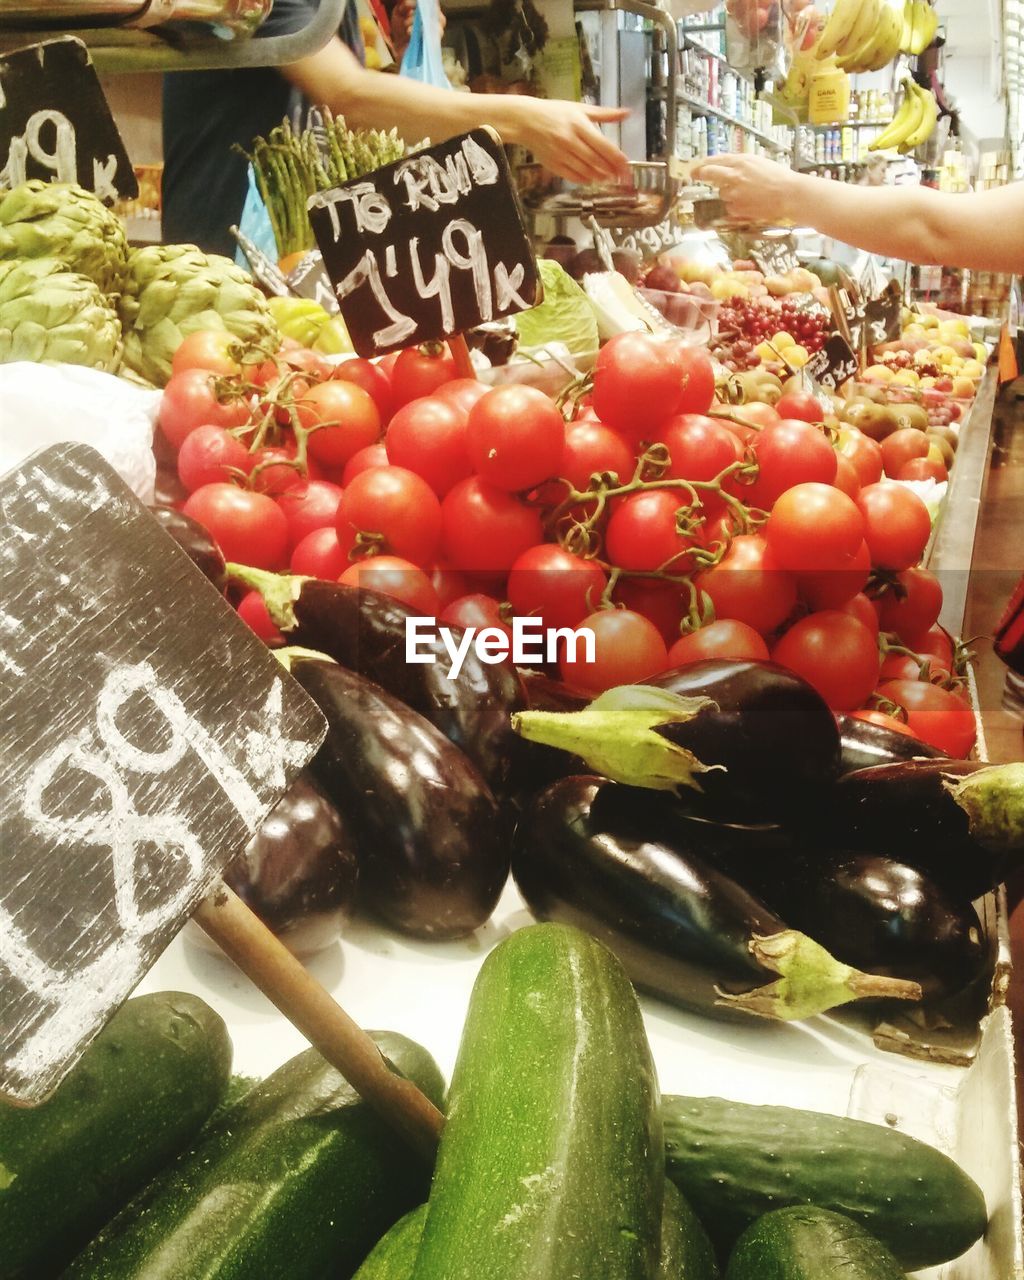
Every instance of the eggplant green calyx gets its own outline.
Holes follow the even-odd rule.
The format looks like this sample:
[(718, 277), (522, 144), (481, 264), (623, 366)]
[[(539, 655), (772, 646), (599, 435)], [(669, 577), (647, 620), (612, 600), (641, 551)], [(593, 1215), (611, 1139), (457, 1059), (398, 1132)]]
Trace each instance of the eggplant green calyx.
[(273, 655), (290, 674), (294, 662), (300, 660), (315, 660), (330, 663), (336, 665), (335, 659), (319, 651), (299, 646), (288, 646), (271, 650)]
[(964, 777), (951, 776), (944, 779), (944, 787), (967, 815), (971, 834), (978, 842), (994, 853), (1024, 855), (1024, 763), (1019, 762), (1000, 765), (995, 765)]
[(527, 740), (565, 750), (582, 758), (590, 768), (613, 781), (648, 789), (673, 791), (682, 786), (701, 791), (696, 775), (722, 766), (707, 766), (688, 750), (671, 742), (655, 731), (662, 726), (687, 722), (705, 708), (717, 705), (704, 696), (686, 697), (664, 690), (634, 684), (607, 690), (584, 709), (572, 712), (525, 711), (511, 715), (512, 730)]
[(283, 632), (294, 630), (298, 625), (293, 606), (301, 591), (303, 584), (311, 579), (303, 576), (277, 573), (229, 562), (224, 568), (228, 579), (257, 590), (262, 596), (271, 620)]
[(793, 930), (786, 930), (766, 937), (755, 935), (748, 944), (752, 955), (765, 968), (780, 975), (776, 982), (740, 995), (732, 995), (719, 991), (718, 1005), (743, 1010), (755, 1016), (786, 1021), (802, 1020), (861, 999), (899, 999), (916, 1001), (922, 999), (922, 988), (915, 982), (863, 973), (842, 963), (806, 935)]

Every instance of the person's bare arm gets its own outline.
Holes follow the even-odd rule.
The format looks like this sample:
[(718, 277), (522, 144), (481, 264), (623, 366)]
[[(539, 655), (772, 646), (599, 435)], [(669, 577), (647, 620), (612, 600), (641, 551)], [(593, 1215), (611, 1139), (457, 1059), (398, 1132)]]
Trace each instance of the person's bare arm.
[(729, 212), (737, 217), (791, 221), (867, 251), (922, 264), (944, 265), (1012, 273), (1024, 273), (1024, 184), (1016, 184), (983, 193), (956, 195), (919, 187), (860, 187), (796, 173), (760, 156), (727, 156), (711, 158), (692, 170), (692, 176), (718, 187)]
[(514, 95), (479, 95), (434, 88), (403, 77), (385, 75), (364, 69), (341, 41), (335, 39), (315, 54), (283, 69), (284, 73), (311, 101), (328, 106), (354, 127), (396, 128), (410, 142), (429, 136), (434, 142), (488, 123), (494, 127), (505, 142), (525, 145), (547, 168), (576, 182), (620, 180), (629, 176), (628, 163), (618, 148), (600, 132), (596, 122), (622, 120), (628, 111)]

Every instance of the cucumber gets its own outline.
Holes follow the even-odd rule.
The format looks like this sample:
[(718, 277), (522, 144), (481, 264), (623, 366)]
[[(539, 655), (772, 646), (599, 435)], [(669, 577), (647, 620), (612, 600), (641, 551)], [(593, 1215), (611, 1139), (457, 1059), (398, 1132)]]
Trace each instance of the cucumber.
[(224, 1022), (204, 1001), (190, 994), (167, 992), (131, 998), (120, 1008), (50, 1099), (35, 1109), (16, 1109), (0, 1103), (0, 1273), (6, 1279), (44, 1280), (53, 1275), (171, 1159), (191, 1142), (228, 1088), (232, 1050)]
[(354, 1280), (409, 1280), (415, 1264), (421, 1242), (427, 1209), (425, 1204), (417, 1207), (398, 1221), (379, 1242), (356, 1273)]
[(602, 945), (574, 927), (544, 923), (516, 931), (490, 953), (476, 978), (449, 1095), (449, 1118), (442, 1136), (414, 1280), (652, 1280), (657, 1271), (664, 1178), (663, 1141), (656, 1075), (636, 996), (618, 960)]
[(851, 1219), (831, 1211), (811, 1206), (793, 1206), (769, 1212), (753, 1223), (741, 1236), (730, 1259), (725, 1280), (905, 1280), (905, 1273), (887, 1248)]
[(668, 1174), (690, 1202), (720, 1251), (727, 1251), (749, 1224), (771, 1209), (812, 1204), (844, 1214), (884, 1243), (907, 1271), (930, 1267), (960, 1255), (984, 1234), (987, 1218), (983, 1193), (953, 1160), (926, 1144), (891, 1129), (865, 1122), (781, 1107), (748, 1105), (711, 1098), (665, 1097), (663, 1105)]
[[(404, 1213), (426, 1197), (430, 1170), (371, 1109), (314, 1049), (297, 1055), (243, 1098), (196, 1147), (158, 1178), (78, 1256), (66, 1273), (65, 1280), (279, 1280), (346, 1280), (379, 1237)], [(438, 1102), (443, 1093), (443, 1081), (433, 1059), (420, 1047), (396, 1034), (382, 1033), (374, 1037), (394, 1066)]]
[(718, 1280), (719, 1273), (711, 1240), (690, 1205), (670, 1180), (665, 1181), (661, 1236), (661, 1251), (656, 1280)]

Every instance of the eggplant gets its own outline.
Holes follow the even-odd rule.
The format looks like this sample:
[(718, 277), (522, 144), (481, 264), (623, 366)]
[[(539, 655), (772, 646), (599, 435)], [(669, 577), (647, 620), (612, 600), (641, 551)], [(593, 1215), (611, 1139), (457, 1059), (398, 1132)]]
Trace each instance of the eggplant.
[[(685, 821), (671, 844), (661, 834), (666, 813), (658, 796), (587, 774), (560, 779), (533, 798), (517, 826), (513, 846), (513, 875), (525, 901), (536, 918), (573, 924), (601, 940), (618, 956), (636, 987), (685, 1008), (720, 1018), (750, 1020), (743, 1003), (770, 1017), (804, 1017), (869, 993), (919, 995), (913, 984), (891, 983), (845, 972), (815, 990), (813, 1004), (790, 1006), (791, 996), (772, 987), (769, 969), (755, 957), (772, 953), (770, 945), (753, 953), (751, 941), (785, 939), (797, 947), (808, 941), (788, 930), (785, 920), (690, 846)], [(840, 996), (829, 983), (850, 984)], [(817, 952), (814, 966), (825, 964), (831, 959)]]
[(311, 764), (313, 774), (353, 831), (359, 862), (360, 900), (389, 925), (410, 936), (434, 939), (460, 938), (471, 933), (490, 917), (508, 876), (509, 850), (502, 836), (498, 805), (483, 778), (467, 757), (422, 716), (365, 677), (326, 660), (296, 659), (290, 671), (320, 707), (328, 722), (327, 738)]
[(838, 718), (841, 748), (841, 773), (845, 774), (862, 769), (885, 764), (895, 764), (914, 759), (932, 759), (945, 758), (941, 751), (913, 737), (847, 714), (840, 714)]
[[(508, 785), (515, 740), (509, 716), (526, 703), (521, 681), (512, 661), (485, 664), (470, 647), (456, 680), (448, 677), (451, 658), (440, 638), (419, 644), (419, 653), (433, 657), (434, 661), (409, 662), (406, 651), (407, 622), (415, 614), (394, 599), (373, 591), (321, 580), (230, 565), (229, 577), (261, 592), (272, 619), (292, 645), (320, 652), (371, 680), (421, 714), (475, 763), (490, 787), (500, 792)], [(464, 629), (449, 627), (457, 643)]]
[(844, 963), (876, 973), (918, 982), (926, 1000), (945, 999), (964, 991), (990, 968), (990, 953), (978, 915), (970, 903), (961, 900), (919, 870), (894, 858), (873, 854), (807, 851), (802, 856), (774, 858), (757, 869), (749, 863), (746, 884), (794, 927), (806, 933)]
[(1024, 861), (1024, 763), (993, 765), (961, 760), (936, 759), (877, 766), (846, 775), (824, 796), (813, 818), (815, 837), (827, 847), (889, 855), (895, 850), (901, 861), (920, 869), (961, 898), (969, 901), (989, 891)]
[(241, 856), (225, 872), (225, 881), (288, 948), (300, 956), (310, 955), (335, 941), (355, 902), (359, 866), (351, 830), (322, 789), (306, 772), (299, 775), (266, 819)]
[(226, 589), (227, 581), (224, 558), (218, 546), (206, 529), (196, 521), (179, 510), (165, 506), (149, 507), (150, 512), (165, 531), (172, 537), (207, 578), (222, 592)]

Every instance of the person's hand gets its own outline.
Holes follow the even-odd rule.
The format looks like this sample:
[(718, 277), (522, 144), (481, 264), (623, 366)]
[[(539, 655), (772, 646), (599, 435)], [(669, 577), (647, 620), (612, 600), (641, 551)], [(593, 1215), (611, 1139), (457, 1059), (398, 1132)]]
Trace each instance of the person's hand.
[(628, 109), (601, 107), (559, 100), (549, 100), (523, 96), (506, 99), (514, 127), (506, 132), (506, 141), (519, 143), (531, 151), (539, 162), (552, 171), (577, 183), (630, 181), (629, 162), (621, 150), (600, 131), (597, 123), (621, 121), (629, 114)]
[[(410, 42), (416, 7), (416, 0), (398, 0), (391, 12), (390, 21), (390, 32), (396, 60), (400, 61)], [(446, 18), (442, 8), (440, 15), (440, 32), (443, 37), (446, 26)]]
[(795, 219), (793, 188), (796, 176), (789, 168), (761, 156), (737, 154), (711, 157), (691, 169), (691, 178), (717, 187), (729, 215), (737, 219), (762, 222)]

